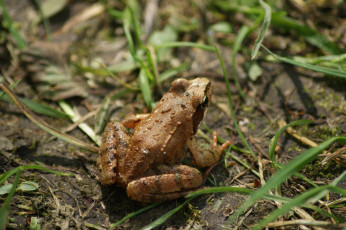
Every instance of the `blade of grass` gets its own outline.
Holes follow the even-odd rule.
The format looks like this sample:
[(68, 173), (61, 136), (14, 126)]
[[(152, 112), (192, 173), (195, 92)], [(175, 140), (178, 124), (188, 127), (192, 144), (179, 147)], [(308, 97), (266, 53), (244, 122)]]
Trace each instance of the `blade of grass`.
[(292, 123), (286, 125), (279, 130), (271, 140), (269, 146), (269, 159), (270, 159), (272, 163), (276, 163), (275, 155), (275, 150), (279, 136), (289, 127), (304, 125), (310, 124), (314, 122), (311, 120), (298, 120), (291, 122)]
[(225, 67), (220, 53), (218, 49), (215, 46), (216, 51), (218, 55), (223, 72), (226, 85), (227, 92), (229, 105), (230, 111), (234, 125), (240, 138), (242, 141), (242, 142), (249, 152), (251, 156), (255, 158), (256, 160), (256, 157), (246, 140), (239, 127), (236, 118), (233, 108), (232, 98), (231, 94), (230, 85)]
[(116, 100), (120, 98), (129, 92), (131, 92), (132, 91), (126, 88), (125, 89), (117, 93), (115, 93), (112, 95), (106, 96), (103, 101), (101, 107), (97, 113), (95, 119), (95, 130), (96, 134), (101, 134), (104, 129), (107, 119), (108, 121), (108, 116), (110, 104), (111, 102)]
[[(285, 15), (288, 13), (280, 11), (282, 12), (273, 12), (271, 16), (272, 18), (271, 22), (272, 26), (282, 29), (285, 29), (292, 32), (297, 33), (305, 39), (309, 43), (327, 52), (334, 54), (341, 54), (345, 52), (334, 43), (329, 41), (327, 38), (320, 33), (314, 30), (307, 26), (303, 25), (298, 21), (294, 19), (290, 18)], [(224, 10), (234, 11), (243, 13), (251, 16), (263, 14), (263, 9), (256, 7), (250, 7), (246, 5), (239, 4), (238, 2), (232, 1), (234, 2), (226, 1), (215, 1), (216, 5)]]
[(189, 65), (186, 63), (183, 64), (177, 67), (173, 68), (171, 68), (160, 74), (159, 79), (160, 82), (162, 82), (166, 80), (171, 78), (171, 77), (175, 76), (180, 73), (188, 69)]
[(238, 32), (232, 49), (232, 63), (231, 67), (232, 71), (232, 76), (234, 80), (237, 90), (243, 101), (247, 100), (246, 99), (246, 97), (241, 87), (239, 82), (237, 73), (236, 68), (236, 56), (240, 49), (242, 43), (251, 30), (250, 29), (248, 26), (242, 26)]
[(262, 229), (269, 223), (275, 220), (279, 217), (285, 214), (295, 207), (299, 207), (303, 204), (307, 202), (311, 197), (317, 196), (321, 193), (332, 190), (340, 192), (343, 196), (346, 196), (346, 190), (334, 188), (335, 186), (326, 185), (324, 186), (316, 187), (309, 190), (300, 195), (293, 199), (289, 202), (283, 205), (278, 209), (272, 212), (269, 216), (265, 218), (257, 224), (252, 228), (253, 230)]
[(207, 45), (200, 44), (192, 42), (167, 42), (169, 43), (165, 43), (154, 45), (153, 46), (155, 49), (166, 48), (182, 47), (186, 47), (197, 48), (202, 49), (208, 51), (215, 51), (215, 47)]
[(232, 214), (226, 224), (226, 228), (227, 226), (231, 226), (234, 221), (247, 209), (254, 203), (259, 199), (263, 198), (267, 194), (269, 190), (282, 184), (285, 180), (291, 176), (303, 167), (312, 161), (325, 149), (334, 142), (338, 142), (346, 144), (346, 137), (334, 137), (325, 141), (315, 148), (311, 148), (301, 154), (297, 157), (292, 160), (282, 168), (268, 180), (266, 184), (261, 187), (257, 192), (252, 194), (250, 198), (237, 210)]
[(162, 224), (163, 223), (168, 219), (174, 214), (191, 201), (194, 197), (193, 197), (184, 201), (183, 204), (182, 204), (174, 209), (168, 212), (153, 222), (147, 225), (140, 229), (143, 230), (150, 230)]
[(127, 220), (137, 215), (159, 205), (160, 204), (153, 204), (149, 205), (143, 208), (128, 215), (119, 221), (111, 225), (108, 229), (109, 230), (115, 229), (117, 227), (121, 224), (125, 222)]
[(12, 19), (10, 17), (8, 13), (7, 9), (5, 5), (4, 0), (0, 0), (0, 6), (2, 9), (2, 13), (5, 23), (6, 21), (7, 27), (11, 35), (15, 38), (17, 45), (20, 50), (22, 50), (27, 47), (26, 41), (23, 38), (18, 31), (13, 25)]
[(20, 177), (22, 171), (20, 170), (18, 170), (16, 174), (16, 176), (14, 180), (13, 185), (10, 192), (7, 197), (0, 209), (0, 229), (6, 229), (6, 228), (8, 221), (8, 217), (10, 210), (10, 203), (13, 196), (17, 188), (17, 187)]
[(273, 53), (267, 48), (263, 45), (261, 46), (271, 55), (276, 59), (280, 61), (288, 63), (294, 65), (302, 67), (308, 69), (318, 72), (324, 73), (328, 75), (344, 78), (346, 78), (346, 72), (334, 69), (324, 67), (313, 65), (306, 63), (299, 62), (288, 58), (282, 57)]
[(337, 69), (344, 71), (346, 71), (346, 53), (344, 54), (337, 55), (333, 55), (314, 57), (308, 57), (296, 56), (292, 56), (293, 60), (303, 63), (313, 64), (314, 65), (319, 64), (319, 66)]
[(129, 50), (133, 57), (135, 54), (135, 48), (133, 40), (131, 34), (131, 27), (130, 25), (131, 17), (130, 15), (131, 13), (129, 8), (126, 8), (124, 12), (124, 16), (123, 25), (125, 35), (129, 46)]
[[(344, 180), (346, 175), (346, 171), (344, 171), (341, 175), (332, 181), (333, 182), (329, 184), (332, 186), (336, 186)], [(323, 192), (309, 201), (314, 202), (316, 202), (326, 195), (327, 193), (328, 192)]]
[(184, 197), (187, 198), (196, 197), (204, 194), (217, 193), (234, 192), (248, 195), (256, 191), (246, 188), (236, 187), (232, 186), (228, 186), (226, 187), (218, 187), (202, 189), (196, 191), (191, 193)]
[[(20, 101), (24, 104), (31, 110), (37, 113), (48, 116), (59, 118), (68, 118), (67, 114), (64, 113), (60, 111), (45, 105), (23, 98), (19, 98)], [(13, 103), (13, 102), (7, 95), (3, 95), (0, 99), (4, 101)], [(4, 92), (0, 91), (0, 94)]]
[(16, 96), (4, 83), (0, 83), (0, 87), (14, 102), (17, 106), (25, 115), (28, 118), (36, 125), (47, 132), (65, 141), (74, 145), (88, 150), (94, 152), (98, 152), (98, 147), (88, 144), (78, 139), (71, 136), (65, 134), (56, 129), (48, 124), (42, 119), (38, 116), (37, 116), (28, 109)]
[(97, 113), (95, 117), (95, 133), (99, 135), (101, 135), (103, 131), (106, 124), (106, 121), (108, 117), (111, 101), (109, 96), (104, 97), (104, 98), (100, 108), (99, 108)]
[(57, 172), (59, 171), (52, 170), (39, 165), (23, 165), (25, 166), (20, 166), (13, 169), (0, 175), (0, 184), (1, 184), (14, 174), (16, 174), (11, 190), (5, 201), (1, 207), (0, 210), (0, 229), (5, 229), (6, 226), (8, 222), (8, 216), (10, 208), (10, 203), (13, 196), (18, 186), (18, 184), (22, 171), (30, 169), (34, 169), (47, 171), (58, 175), (69, 176), (73, 176), (73, 174), (71, 173)]
[(132, 27), (135, 31), (135, 37), (138, 41), (137, 42), (141, 47), (141, 43), (139, 35), (139, 28), (136, 22), (136, 20), (130, 5), (135, 4), (134, 2), (130, 2), (126, 10), (123, 24), (125, 35), (127, 39), (129, 45), (129, 49), (131, 54), (135, 61), (139, 63), (141, 67), (139, 74), (138, 79), (139, 86), (144, 98), (144, 100), (146, 104), (151, 111), (154, 106), (154, 102), (151, 95), (151, 91), (150, 82), (155, 82), (155, 80), (154, 76), (150, 71), (147, 65), (143, 62), (141, 58), (137, 56), (137, 52), (134, 43), (133, 39), (130, 32), (130, 31)]
[[(46, 15), (46, 12), (43, 12), (41, 4), (41, 2), (37, 0), (34, 0), (36, 4), (39, 14), (40, 18), (42, 19), (46, 34), (48, 38), (49, 41), (50, 39), (51, 32), (49, 20), (48, 19), (49, 15)], [(67, 1), (63, 0), (65, 1), (59, 1), (57, 5), (59, 5), (60, 6), (56, 9), (61, 10), (63, 6), (64, 7)]]
[(122, 79), (113, 74), (110, 70), (109, 72), (109, 68), (108, 70), (107, 68), (103, 63), (99, 63), (100, 65), (109, 75), (110, 76), (113, 78), (119, 83), (126, 88), (130, 89), (128, 90), (132, 90), (134, 91), (138, 90), (137, 88), (123, 81), (122, 80)]
[(345, 52), (340, 48), (335, 44), (336, 43), (331, 42), (324, 36), (320, 33), (315, 30), (314, 30), (307, 26), (303, 25), (298, 21), (294, 19), (290, 18), (286, 16), (282, 13), (281, 12), (277, 12), (272, 14), (272, 25), (280, 28), (281, 29), (287, 29), (291, 31), (299, 34), (299, 35), (304, 37), (310, 44), (314, 45), (323, 50), (329, 52), (333, 54), (342, 54)]
[(143, 95), (144, 100), (146, 104), (150, 110), (151, 111), (153, 107), (154, 109), (155, 104), (152, 98), (151, 91), (148, 78), (147, 76), (147, 72), (145, 70), (141, 69), (139, 73), (139, 76), (138, 81), (140, 89)]
[[(226, 187), (219, 187), (211, 188), (201, 189), (190, 194), (186, 196), (186, 198), (195, 197), (206, 194), (215, 193), (220, 193), (233, 192), (241, 194), (249, 195), (257, 191), (246, 188), (244, 188), (228, 186)], [(330, 214), (322, 209), (310, 204), (306, 203), (302, 204), (302, 207), (311, 209), (321, 214), (335, 219), (341, 221), (341, 218), (338, 217), (334, 215)], [(285, 197), (274, 195), (266, 194), (263, 198), (267, 200), (275, 201), (283, 203), (287, 203), (292, 202), (293, 199)]]
[[(86, 134), (99, 146), (101, 145), (101, 137), (95, 134), (94, 130), (87, 124), (83, 122), (79, 124), (78, 123), (78, 127)], [(62, 100), (58, 101), (59, 105), (65, 113), (69, 115), (70, 119), (74, 122), (79, 122), (77, 121), (81, 118), (78, 114), (77, 115), (69, 104)]]
[(271, 20), (271, 7), (267, 4), (261, 0), (259, 1), (264, 10), (265, 13), (263, 23), (261, 28), (260, 33), (255, 42), (255, 43), (254, 47), (252, 51), (251, 58), (253, 60), (257, 54), (260, 47), (264, 38), (265, 34), (269, 27)]
[(5, 173), (0, 175), (0, 184), (4, 183), (5, 179), (6, 180), (14, 174), (18, 172), (19, 171), (30, 170), (34, 169), (35, 170), (41, 170), (58, 175), (65, 176), (71, 176), (75, 175), (71, 173), (66, 173), (53, 170), (40, 165), (23, 165), (10, 170), (10, 171), (5, 172)]
[(134, 33), (134, 37), (136, 42), (139, 47), (142, 47), (142, 42), (140, 36), (140, 28), (138, 24), (138, 20), (135, 16), (139, 17), (141, 9), (140, 10), (139, 3), (138, 4), (137, 0), (130, 0), (128, 1), (127, 1), (128, 19), (133, 29)]

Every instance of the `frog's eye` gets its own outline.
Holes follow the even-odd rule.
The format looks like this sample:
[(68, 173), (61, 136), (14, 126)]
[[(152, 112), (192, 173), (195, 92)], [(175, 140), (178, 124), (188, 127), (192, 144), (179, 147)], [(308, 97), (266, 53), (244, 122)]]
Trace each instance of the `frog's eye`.
[(209, 100), (207, 96), (206, 96), (203, 101), (200, 105), (202, 109), (204, 109), (208, 106)]

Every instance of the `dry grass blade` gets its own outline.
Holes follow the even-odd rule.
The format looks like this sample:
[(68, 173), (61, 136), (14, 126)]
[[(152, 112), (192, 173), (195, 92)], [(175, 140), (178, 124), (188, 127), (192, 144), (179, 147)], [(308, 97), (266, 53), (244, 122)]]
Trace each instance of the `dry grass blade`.
[[(291, 127), (287, 127), (286, 130), (286, 132), (299, 141), (304, 144), (311, 147), (315, 147), (319, 145), (318, 144), (305, 137), (300, 135)], [(288, 124), (284, 120), (280, 120), (278, 123), (280, 127), (281, 128)]]
[(0, 83), (0, 87), (3, 91), (7, 93), (18, 107), (26, 116), (28, 118), (35, 124), (47, 132), (64, 140), (67, 142), (79, 147), (86, 149), (93, 152), (98, 152), (98, 148), (92, 145), (90, 145), (82, 141), (71, 136), (65, 134), (56, 129), (48, 124), (42, 119), (31, 112), (16, 96), (4, 83)]
[(343, 229), (345, 226), (345, 224), (333, 224), (329, 222), (325, 221), (318, 221), (306, 220), (302, 219), (300, 220), (282, 221), (280, 221), (268, 224), (267, 227), (272, 228), (286, 227), (290, 226), (301, 225), (316, 226), (321, 227), (324, 229)]

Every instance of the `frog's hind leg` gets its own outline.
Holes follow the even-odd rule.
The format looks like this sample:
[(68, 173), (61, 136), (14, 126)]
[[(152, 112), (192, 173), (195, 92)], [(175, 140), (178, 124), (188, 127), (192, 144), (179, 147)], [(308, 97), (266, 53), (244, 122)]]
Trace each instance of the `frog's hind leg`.
[(100, 178), (101, 184), (105, 185), (109, 185), (115, 183), (117, 172), (119, 164), (122, 164), (123, 159), (125, 156), (126, 150), (128, 146), (129, 137), (126, 130), (124, 126), (119, 123), (115, 122), (109, 122), (106, 127), (102, 137), (102, 144), (98, 154), (97, 165), (100, 171)]
[(127, 189), (127, 193), (130, 198), (134, 200), (149, 203), (155, 202), (156, 203), (175, 199), (183, 196), (189, 193), (189, 190), (196, 188), (200, 186), (202, 182), (202, 176), (200, 172), (196, 169), (192, 167), (184, 165), (178, 165), (174, 166), (160, 166), (157, 168), (159, 172), (157, 173), (160, 175), (154, 175), (146, 177), (141, 178), (133, 181), (128, 184)]

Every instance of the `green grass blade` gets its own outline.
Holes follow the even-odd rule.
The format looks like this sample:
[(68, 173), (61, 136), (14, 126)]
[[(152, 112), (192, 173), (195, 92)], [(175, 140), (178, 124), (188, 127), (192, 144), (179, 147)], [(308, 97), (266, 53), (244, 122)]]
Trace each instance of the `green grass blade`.
[[(243, 188), (229, 186), (227, 187), (219, 187), (203, 189), (193, 192), (186, 196), (186, 198), (192, 197), (196, 197), (204, 194), (217, 193), (234, 192), (242, 194), (249, 195), (257, 191), (251, 189)], [(340, 221), (342, 220), (338, 217), (334, 215), (330, 214), (322, 209), (310, 204), (305, 203), (300, 205), (302, 206), (302, 207), (311, 209), (319, 213), (328, 217), (334, 218), (336, 220)], [(266, 194), (263, 198), (267, 200), (275, 201), (283, 203), (287, 203), (292, 202), (292, 199), (290, 198), (274, 195)], [(338, 193), (343, 194), (343, 191), (338, 191)]]
[[(335, 179), (334, 179), (332, 183), (329, 184), (332, 186), (336, 186), (344, 180), (346, 176), (346, 172), (345, 170), (342, 174)], [(311, 202), (315, 202), (319, 200), (327, 194), (327, 192), (325, 192), (320, 194), (318, 195), (320, 196), (317, 196), (313, 199), (311, 199)]]
[[(40, 19), (42, 19), (46, 34), (48, 38), (48, 40), (50, 40), (51, 32), (51, 28), (50, 23), (48, 19), (51, 15), (49, 14), (50, 12), (49, 8), (52, 8), (50, 7), (43, 8), (45, 9), (45, 12), (43, 12), (43, 9), (40, 1), (39, 0), (35, 0), (35, 1), (38, 11)], [(65, 0), (61, 1), (57, 1), (55, 5), (59, 6), (57, 8), (53, 7), (54, 8), (58, 10), (56, 11), (60, 11), (65, 5), (67, 1)], [(58, 12), (52, 12), (52, 16), (53, 15)]]
[(252, 157), (256, 158), (256, 157), (246, 140), (238, 125), (235, 114), (233, 108), (232, 98), (231, 94), (230, 85), (225, 67), (220, 53), (218, 49), (215, 46), (216, 51), (218, 55), (223, 72), (226, 85), (227, 92), (229, 105), (230, 111), (234, 125), (240, 138), (242, 141), (242, 142), (249, 152)]
[[(50, 107), (24, 98), (19, 98), (19, 100), (25, 104), (29, 109), (37, 113), (48, 116), (59, 118), (68, 118), (67, 114), (65, 114), (65, 113)], [(13, 103), (13, 102), (7, 95), (3, 95), (0, 99), (4, 101)], [(4, 92), (0, 91), (0, 94)]]
[(140, 28), (138, 24), (138, 19), (135, 17), (139, 17), (139, 13), (141, 10), (138, 2), (136, 1), (138, 0), (130, 0), (128, 1), (127, 2), (127, 8), (129, 13), (129, 17), (130, 23), (134, 33), (134, 36), (135, 40), (139, 47), (142, 47), (142, 42), (140, 36)]
[(130, 20), (131, 16), (130, 15), (131, 13), (129, 8), (126, 8), (125, 12), (124, 10), (124, 15), (123, 26), (125, 35), (129, 46), (129, 50), (133, 57), (135, 54), (135, 48), (133, 40), (131, 34), (130, 29), (131, 31), (131, 26), (130, 28), (131, 22), (130, 24), (131, 18)]
[(199, 190), (191, 193), (186, 196), (186, 198), (195, 197), (205, 194), (215, 193), (219, 193), (234, 192), (242, 194), (247, 194), (247, 195), (252, 193), (256, 190), (252, 190), (247, 188), (243, 188), (230, 186), (225, 186), (227, 187), (217, 187), (202, 189)]
[(16, 96), (4, 83), (0, 83), (0, 87), (14, 102), (17, 106), (25, 115), (28, 119), (29, 119), (36, 125), (47, 132), (65, 141), (81, 148), (83, 148), (93, 152), (98, 152), (98, 147), (88, 144), (78, 139), (60, 132), (59, 130), (45, 122), (43, 119), (38, 116), (37, 116), (22, 103)]
[(0, 6), (2, 9), (2, 13), (5, 23), (6, 21), (7, 27), (11, 35), (15, 38), (17, 45), (20, 50), (22, 50), (27, 47), (27, 45), (25, 41), (18, 31), (13, 25), (12, 20), (9, 15), (7, 9), (5, 5), (4, 0), (0, 0)]
[(186, 63), (184, 64), (183, 64), (177, 67), (173, 68), (171, 68), (161, 73), (159, 77), (159, 82), (162, 82), (172, 77), (177, 75), (182, 72), (188, 69), (189, 67), (190, 66)]
[(307, 26), (303, 25), (296, 20), (288, 17), (279, 12), (280, 13), (273, 13), (272, 16), (272, 22), (273, 26), (279, 27), (280, 29), (284, 29), (292, 31), (302, 36), (311, 44), (316, 46), (325, 51), (329, 52), (333, 54), (341, 54), (345, 53), (342, 49), (338, 47), (335, 43), (331, 42), (324, 36), (320, 33), (314, 30)]
[(215, 47), (207, 45), (200, 44), (191, 42), (167, 42), (169, 43), (165, 43), (154, 45), (153, 47), (156, 49), (165, 48), (182, 47), (186, 47), (197, 48), (202, 49), (207, 51), (211, 51), (215, 52)]
[(268, 49), (264, 46), (262, 45), (263, 48), (271, 55), (276, 59), (280, 61), (288, 63), (294, 65), (302, 67), (308, 69), (318, 72), (320, 72), (329, 75), (344, 78), (346, 78), (346, 72), (334, 69), (324, 67), (313, 65), (306, 63), (295, 61), (295, 60), (283, 57), (280, 56), (273, 53)]
[(10, 203), (13, 196), (16, 190), (20, 177), (22, 171), (21, 170), (17, 170), (15, 179), (14, 180), (13, 185), (10, 192), (7, 197), (0, 209), (0, 229), (6, 229), (6, 226), (8, 222), (8, 217), (10, 210)]
[(236, 211), (230, 217), (226, 224), (226, 225), (231, 226), (238, 216), (240, 215), (248, 208), (259, 199), (263, 198), (267, 194), (269, 190), (282, 184), (285, 180), (291, 176), (303, 167), (312, 161), (325, 149), (334, 142), (340, 142), (346, 144), (346, 137), (334, 137), (325, 141), (315, 148), (311, 148), (301, 154), (297, 157), (292, 160), (282, 168), (268, 180), (266, 184), (260, 188), (257, 192), (252, 194), (250, 198)]
[(286, 125), (279, 130), (271, 140), (269, 146), (269, 159), (273, 162), (271, 163), (276, 163), (276, 160), (274, 156), (275, 152), (275, 150), (279, 136), (289, 127), (303, 125), (305, 125), (313, 123), (313, 121), (311, 120), (298, 120), (291, 122), (292, 123)]
[(108, 117), (110, 105), (111, 105), (111, 101), (109, 96), (106, 96), (103, 100), (100, 108), (99, 108), (97, 113), (95, 117), (95, 133), (99, 135), (101, 135), (103, 131), (105, 126), (106, 126), (106, 122)]
[(151, 111), (155, 104), (152, 98), (151, 91), (150, 87), (149, 82), (146, 71), (142, 69), (141, 69), (139, 73), (139, 77), (138, 80), (139, 86), (144, 98), (144, 100), (146, 104), (150, 110)]
[(346, 196), (346, 191), (342, 189), (338, 188), (334, 187), (336, 186), (325, 185), (325, 186), (316, 187), (309, 190), (300, 195), (293, 199), (289, 202), (283, 205), (278, 209), (277, 209), (251, 229), (255, 230), (262, 229), (269, 223), (275, 220), (279, 217), (285, 214), (295, 207), (299, 207), (301, 206), (311, 199), (312, 197), (317, 196), (321, 193), (323, 193), (327, 192), (331, 190), (336, 191), (344, 196)]
[[(96, 134), (94, 131), (87, 123), (83, 122), (79, 124), (78, 123), (78, 127), (86, 134), (99, 146), (101, 145), (101, 137), (97, 135)], [(58, 102), (60, 107), (61, 107), (64, 112), (69, 115), (70, 119), (74, 122), (79, 122), (77, 121), (81, 118), (78, 114), (77, 115), (69, 104), (62, 100)]]
[(5, 173), (0, 175), (0, 184), (1, 184), (10, 177), (14, 174), (16, 173), (16, 178), (15, 178), (10, 192), (0, 209), (0, 229), (5, 229), (7, 222), (8, 224), (8, 219), (7, 219), (10, 208), (9, 204), (18, 186), (19, 179), (22, 171), (32, 169), (42, 170), (47, 171), (51, 173), (53, 173), (57, 175), (68, 176), (73, 176), (73, 174), (71, 173), (57, 172), (59, 171), (52, 170), (39, 165), (23, 165), (25, 166), (20, 166), (13, 169)]
[[(301, 36), (304, 37), (306, 41), (315, 46), (325, 51), (329, 52), (333, 54), (341, 54), (345, 52), (334, 43), (329, 41), (327, 38), (320, 33), (314, 30), (307, 26), (303, 25), (296, 20), (286, 16), (286, 12), (273, 12), (271, 16), (272, 18), (271, 23), (274, 27), (297, 33)], [(237, 1), (215, 1), (216, 5), (224, 10), (234, 11), (243, 13), (251, 16), (263, 14), (263, 9), (256, 7), (251, 7), (237, 3)]]
[(135, 216), (152, 208), (157, 206), (159, 204), (153, 204), (149, 205), (143, 208), (128, 215), (119, 221), (111, 225), (108, 230), (110, 230), (114, 229), (127, 220)]
[(238, 92), (244, 102), (246, 99), (246, 97), (241, 87), (239, 82), (237, 73), (236, 68), (236, 56), (240, 49), (241, 49), (241, 45), (244, 40), (251, 30), (248, 26), (242, 26), (238, 32), (233, 46), (232, 53), (232, 63), (231, 67), (232, 71), (232, 76), (235, 82), (235, 85), (238, 91)]
[(265, 13), (263, 23), (261, 28), (260, 33), (255, 42), (254, 48), (253, 48), (251, 56), (251, 59), (254, 59), (257, 54), (260, 47), (264, 38), (265, 34), (269, 27), (271, 20), (271, 7), (267, 4), (261, 0), (259, 1), (264, 10)]
[(0, 184), (4, 183), (5, 179), (6, 180), (14, 174), (18, 172), (19, 170), (23, 171), (24, 170), (41, 170), (58, 175), (65, 176), (71, 176), (75, 175), (71, 173), (66, 173), (53, 170), (40, 165), (24, 165), (15, 168), (5, 173), (0, 175)]
[(174, 209), (168, 212), (153, 222), (148, 225), (147, 225), (140, 229), (142, 230), (150, 230), (160, 225), (166, 221), (168, 219), (174, 214), (191, 201), (194, 198), (189, 198), (182, 204)]

